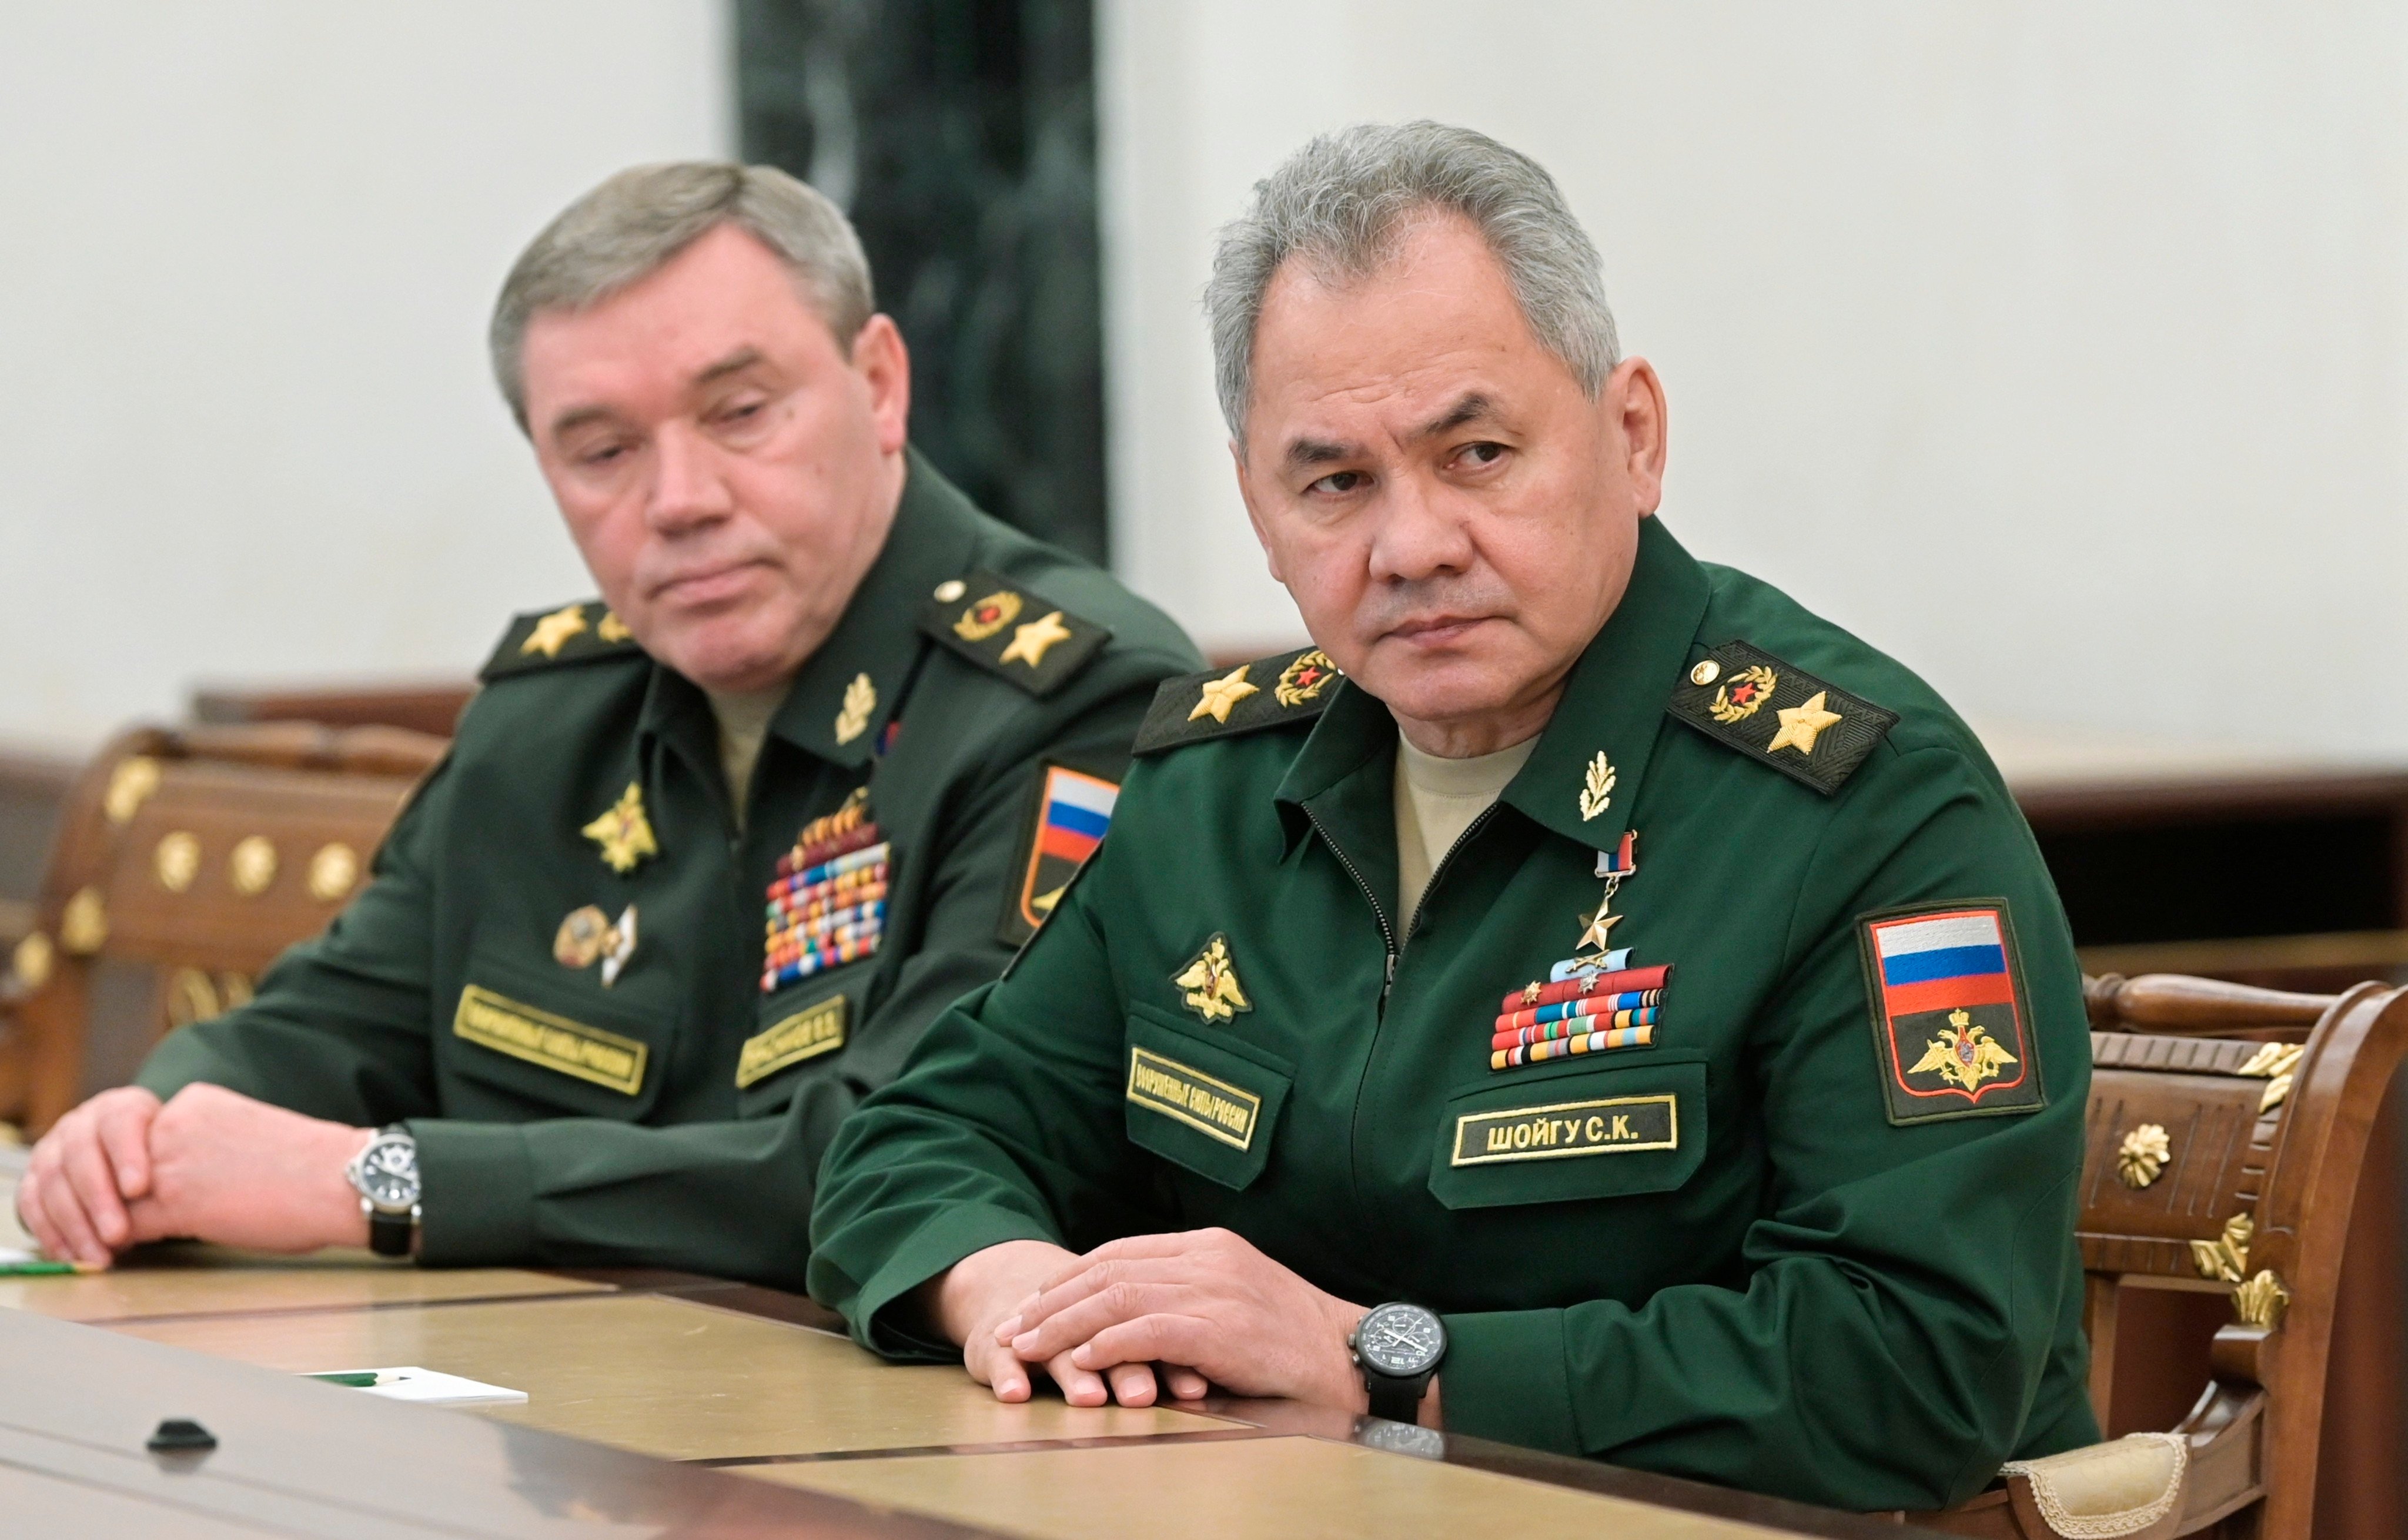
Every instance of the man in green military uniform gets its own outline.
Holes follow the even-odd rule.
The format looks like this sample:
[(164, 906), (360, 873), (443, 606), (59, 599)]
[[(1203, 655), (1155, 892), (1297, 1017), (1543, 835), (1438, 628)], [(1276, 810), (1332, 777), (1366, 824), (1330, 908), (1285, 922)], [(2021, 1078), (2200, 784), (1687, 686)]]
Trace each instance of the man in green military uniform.
[(495, 370), (604, 597), (521, 618), (501, 639), (449, 757), (396, 823), (367, 889), (326, 934), (283, 958), (248, 1005), (170, 1036), (130, 1086), (86, 1103), (42, 1141), (20, 1194), (20, 1213), (53, 1253), (98, 1262), (131, 1242), (179, 1234), (287, 1250), (366, 1242), (433, 1263), (648, 1263), (798, 1285), (814, 1167), (840, 1118), (894, 1073), (943, 1005), (999, 972), (1102, 833), (1134, 732), (1158, 682), (1199, 661), (1177, 627), (1097, 570), (987, 519), (905, 447), (909, 364), (893, 321), (874, 313), (860, 245), (832, 205), (775, 170), (677, 164), (623, 173), (571, 207), (528, 249), (501, 294), (493, 327)]
[(939, 1020), (902, 1076), (853, 1115), (823, 1166), (810, 1282), (881, 1353), (960, 1359), (1006, 1400), (1046, 1372), (1076, 1404), (1230, 1391), (1293, 1397), (1853, 1508), (1938, 1506), (1981, 1488), (2003, 1462), (2090, 1440), (2074, 1218), (2088, 1058), (2075, 957), (2047, 875), (2006, 790), (1965, 725), (1908, 671), (1747, 575), (1695, 561), (1656, 520), (1666, 438), (1662, 389), (1643, 360), (1618, 360), (1595, 253), (1543, 170), (1476, 134), (1423, 123), (1318, 139), (1258, 188), (1253, 210), (1224, 232), (1207, 303), (1241, 488), (1273, 571), (1296, 597), (1314, 649), (1167, 684), (1148, 718), (1108, 842), (1010, 972)]

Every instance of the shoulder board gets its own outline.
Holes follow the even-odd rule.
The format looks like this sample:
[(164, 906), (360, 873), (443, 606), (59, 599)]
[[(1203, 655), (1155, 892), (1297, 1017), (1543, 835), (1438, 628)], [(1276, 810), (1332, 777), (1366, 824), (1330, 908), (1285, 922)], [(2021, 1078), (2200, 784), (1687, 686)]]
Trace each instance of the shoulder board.
[(1816, 677), (1742, 641), (1733, 640), (1709, 649), (1680, 679), (1668, 705), (1669, 713), (1709, 736), (1827, 795), (1834, 794), (1899, 720), (1898, 715)]
[(515, 618), (478, 677), (485, 681), (552, 667), (609, 658), (645, 656), (617, 615), (597, 600), (570, 604), (551, 611), (528, 613)]
[(1212, 669), (1170, 679), (1162, 684), (1137, 734), (1132, 752), (1140, 755), (1206, 740), (1316, 719), (1326, 705), (1332, 686), (1344, 677), (1318, 648), (1309, 648), (1226, 669)]
[(1069, 613), (1023, 587), (982, 569), (941, 585), (921, 616), (920, 630), (951, 651), (1041, 698), (1077, 675), (1113, 635), (1110, 629)]

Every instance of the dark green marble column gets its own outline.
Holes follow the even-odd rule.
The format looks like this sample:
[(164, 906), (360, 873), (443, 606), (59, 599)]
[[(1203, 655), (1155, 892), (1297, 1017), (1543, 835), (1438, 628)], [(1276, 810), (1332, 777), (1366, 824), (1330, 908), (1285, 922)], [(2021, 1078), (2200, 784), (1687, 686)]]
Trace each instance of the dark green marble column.
[(742, 155), (802, 176), (848, 210), (868, 251), (881, 307), (898, 320), (914, 360), (913, 440), (981, 505), (1022, 529), (1101, 561), (1106, 556), (1100, 296), (1096, 207), (1093, 27), (1090, 0), (738, 0), (737, 31)]

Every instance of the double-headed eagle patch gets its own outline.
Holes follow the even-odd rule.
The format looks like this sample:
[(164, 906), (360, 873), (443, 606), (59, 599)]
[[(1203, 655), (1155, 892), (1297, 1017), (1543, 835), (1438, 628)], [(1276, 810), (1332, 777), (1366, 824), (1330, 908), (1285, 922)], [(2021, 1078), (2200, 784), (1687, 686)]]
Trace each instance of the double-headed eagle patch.
[(2034, 1111), (2045, 1105), (2045, 1096), (2031, 1042), (2018, 964), (2003, 902), (1955, 903), (1864, 917), (1860, 923), (1863, 957), (1888, 1121), (1899, 1125), (1957, 1117)]

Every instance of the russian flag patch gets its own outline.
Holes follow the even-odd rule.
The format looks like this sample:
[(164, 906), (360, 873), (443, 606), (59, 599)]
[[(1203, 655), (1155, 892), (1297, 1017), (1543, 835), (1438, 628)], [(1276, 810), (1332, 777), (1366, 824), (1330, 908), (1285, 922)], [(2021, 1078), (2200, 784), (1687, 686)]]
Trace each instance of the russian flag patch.
[(1900, 1124), (1967, 1116), (2033, 1111), (2046, 1105), (2013, 936), (2003, 902), (1977, 900), (1863, 916), (1859, 924), (1868, 991), (1889, 1122)]
[(1007, 944), (1020, 946), (1040, 927), (1068, 885), (1102, 841), (1117, 801), (1118, 784), (1063, 765), (1046, 765), (1033, 819), (1017, 868), (1023, 875), (1010, 897), (997, 936)]

